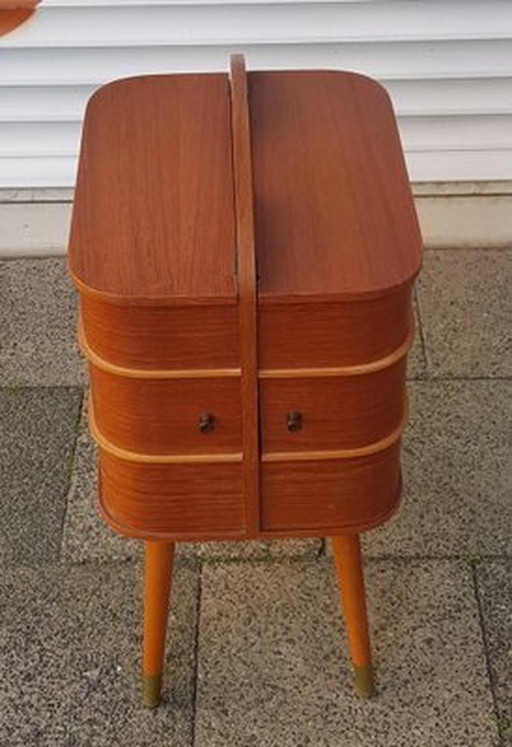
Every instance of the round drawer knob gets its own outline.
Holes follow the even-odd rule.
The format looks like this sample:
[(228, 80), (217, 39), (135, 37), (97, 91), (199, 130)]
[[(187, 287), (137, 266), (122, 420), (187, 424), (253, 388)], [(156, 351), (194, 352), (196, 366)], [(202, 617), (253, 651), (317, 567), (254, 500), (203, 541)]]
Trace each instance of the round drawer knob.
[(289, 432), (296, 432), (302, 429), (302, 413), (297, 411), (293, 411), (287, 414), (286, 423), (287, 428)]
[(200, 416), (199, 421), (199, 431), (202, 433), (208, 433), (214, 430), (215, 422), (215, 417), (211, 414), (205, 413)]

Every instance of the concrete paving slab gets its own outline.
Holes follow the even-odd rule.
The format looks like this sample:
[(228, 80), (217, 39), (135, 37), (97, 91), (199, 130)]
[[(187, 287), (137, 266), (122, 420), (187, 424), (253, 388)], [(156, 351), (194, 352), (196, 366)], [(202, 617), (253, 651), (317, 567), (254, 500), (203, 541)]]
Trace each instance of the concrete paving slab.
[(0, 563), (36, 565), (52, 562), (58, 560), (74, 448), (76, 439), (82, 392), (79, 388), (43, 388), (30, 389), (18, 388), (0, 389), (0, 471), (1, 475), (0, 494)]
[(303, 558), (307, 557), (312, 558), (318, 557), (323, 547), (323, 541), (319, 539), (286, 539), (282, 540), (226, 542), (189, 543), (179, 544), (178, 551), (186, 557), (196, 557), (206, 562), (218, 563), (251, 560), (284, 559)]
[(327, 559), (315, 563), (271, 564), (245, 564), (204, 568), (200, 614), (198, 691), (195, 747), (267, 746), (294, 747), (369, 747), (389, 745), (396, 747), (490, 747), (498, 742), (470, 566), (450, 561), (410, 562), (373, 561), (366, 570), (375, 662), (378, 674), (379, 696), (372, 701), (361, 701), (353, 692), (332, 567)]
[(252, 541), (193, 542), (181, 543), (178, 546), (178, 552), (180, 557), (189, 558), (197, 558), (203, 561), (217, 563), (242, 561), (251, 560), (263, 560), (269, 557), (270, 551), (269, 542), (256, 540)]
[(433, 250), (425, 253), (424, 266), (419, 278), (418, 289), (419, 309), (426, 347), (428, 373), (436, 377), (459, 377), (468, 378), (512, 376), (512, 295), (510, 291), (512, 279), (512, 250)]
[[(424, 243), (428, 247), (445, 249), (449, 247), (467, 248), (506, 247), (512, 246), (512, 201), (508, 184), (504, 189), (497, 186), (492, 186), (493, 194), (481, 192), (478, 185), (471, 191), (472, 187), (465, 182), (465, 186), (460, 185), (458, 194), (454, 189), (444, 194), (440, 191), (430, 195), (417, 196), (415, 200)], [(484, 185), (484, 181), (472, 184)], [(442, 188), (448, 186), (437, 183)], [(468, 193), (464, 194), (464, 188)]]
[(404, 491), (401, 509), (393, 519), (382, 527), (365, 535), (364, 545), (367, 553), (374, 556), (460, 556), (469, 558), (512, 552), (512, 463), (510, 443), (510, 413), (512, 409), (512, 381), (491, 381), (411, 382), (409, 386), (411, 405), (411, 421), (403, 449)]
[(512, 745), (512, 558), (477, 563), (476, 568), (477, 583), (485, 631), (485, 639), (497, 711), (497, 722), (504, 746)]
[(87, 393), (84, 398), (78, 437), (73, 464), (72, 476), (63, 531), (61, 554), (63, 560), (70, 563), (74, 562), (124, 560), (139, 556), (142, 552), (142, 543), (124, 537), (111, 530), (100, 517), (97, 510), (97, 452), (95, 444), (89, 434), (88, 424)]
[(198, 586), (196, 572), (186, 568), (176, 569), (173, 597), (173, 614), (170, 618), (164, 702), (157, 710), (150, 711), (142, 706), (140, 684), (141, 650), (141, 592), (140, 569), (135, 574), (132, 564), (113, 564), (65, 567), (55, 566), (41, 570), (18, 568), (4, 573), (0, 587), (2, 614), (0, 628), (0, 744), (12, 747), (104, 747), (119, 745), (126, 747), (164, 746), (189, 747), (192, 743), (194, 676), (194, 648)]
[(5, 260), (0, 263), (0, 385), (10, 385), (53, 386), (82, 384), (85, 377), (83, 364), (79, 356), (76, 340), (76, 297), (67, 273), (65, 258), (47, 258), (32, 260)]
[(323, 539), (294, 539), (273, 540), (270, 542), (269, 555), (270, 559), (280, 559), (309, 558), (313, 559), (318, 557), (323, 551), (324, 547), (324, 543)]

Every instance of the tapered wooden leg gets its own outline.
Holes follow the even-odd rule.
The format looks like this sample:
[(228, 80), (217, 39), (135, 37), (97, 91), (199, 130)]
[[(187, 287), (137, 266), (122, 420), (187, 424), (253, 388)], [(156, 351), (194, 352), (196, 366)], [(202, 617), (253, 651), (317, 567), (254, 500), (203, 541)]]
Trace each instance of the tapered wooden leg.
[(375, 694), (366, 606), (364, 580), (359, 535), (353, 534), (332, 538), (332, 546), (337, 573), (351, 656), (354, 668), (356, 688), (362, 697), (368, 698)]
[(159, 705), (165, 654), (165, 642), (171, 586), (174, 547), (173, 543), (147, 541), (145, 545), (145, 581), (144, 604), (144, 635), (143, 668), (144, 687), (143, 694), (145, 705), (152, 708)]

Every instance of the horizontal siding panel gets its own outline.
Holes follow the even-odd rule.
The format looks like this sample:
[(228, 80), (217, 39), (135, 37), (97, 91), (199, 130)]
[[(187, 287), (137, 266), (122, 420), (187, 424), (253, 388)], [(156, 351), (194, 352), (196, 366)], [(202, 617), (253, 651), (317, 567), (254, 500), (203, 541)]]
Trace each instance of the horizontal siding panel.
[[(342, 69), (358, 71), (379, 79), (404, 80), (428, 79), (432, 80), (498, 77), (510, 77), (512, 70), (512, 41), (494, 41), (440, 42), (435, 44), (417, 43), (385, 44), (363, 43), (356, 45), (317, 44), (261, 46), (237, 46), (236, 50), (245, 52), (251, 69)], [(6, 86), (39, 85), (43, 86), (100, 84), (115, 79), (132, 75), (173, 72), (226, 71), (228, 58), (234, 47), (152, 47), (110, 49), (106, 48), (90, 49), (55, 48), (48, 50), (3, 49), (0, 55), (0, 84)]]
[(5, 47), (75, 47), (161, 45), (236, 44), (298, 42), (359, 42), (371, 39), (381, 41), (418, 41), (470, 39), (507, 39), (512, 35), (512, 4), (507, 0), (487, 0), (484, 13), (478, 2), (456, 3), (439, 0), (414, 2), (337, 3), (327, 2), (297, 3), (291, 12), (288, 3), (258, 3), (183, 5), (124, 5), (116, 7), (101, 6), (54, 7), (42, 5), (34, 19), (3, 40)]
[(435, 117), (423, 118), (419, 117), (403, 118), (399, 120), (402, 141), (407, 152), (426, 151), (437, 151), (441, 152), (450, 151), (485, 150), (492, 144), (493, 150), (505, 150), (512, 147), (512, 116), (492, 116), (464, 117)]
[(408, 171), (414, 181), (423, 182), (439, 182), (474, 181), (477, 174), (476, 180), (493, 181), (508, 180), (512, 179), (512, 149), (508, 151), (500, 150), (496, 151), (489, 147), (486, 151), (455, 151), (451, 152), (427, 151), (408, 154)]
[(63, 122), (70, 121), (81, 122), (87, 101), (97, 87), (93, 85), (45, 87), (41, 86), (7, 87), (0, 85), (0, 122)]
[(33, 122), (31, 123), (0, 123), (0, 158), (15, 157), (58, 156), (76, 156), (79, 147), (81, 127), (80, 122), (69, 122), (47, 123)]
[(396, 111), (402, 116), (481, 115), (512, 114), (512, 78), (508, 77), (501, 79), (466, 79), (398, 81), (381, 79), (393, 100)]
[(76, 157), (57, 157), (53, 156), (47, 157), (33, 156), (29, 158), (10, 157), (6, 158), (0, 158), (0, 187), (24, 188), (28, 186), (37, 188), (73, 186), (76, 179)]
[(230, 52), (245, 51), (250, 69), (346, 69), (366, 74), (383, 82), (394, 101), (411, 178), (416, 181), (498, 180), (512, 178), (512, 2), (497, 0), (481, 3), (464, 0), (403, 1), (371, 0), (316, 1), (312, 0), (251, 0), (247, 2), (224, 0), (45, 0), (31, 20), (16, 32), (2, 38), (0, 54), (0, 187), (60, 187), (74, 184), (81, 123), (87, 99), (98, 86), (113, 79), (144, 74), (227, 70)]
[[(407, 153), (422, 151), (453, 151), (486, 150), (492, 142), (493, 150), (506, 150), (512, 148), (512, 115), (492, 117), (442, 117), (426, 118), (416, 117), (399, 119), (399, 123), (403, 145)], [(22, 123), (0, 122), (0, 157), (66, 156), (73, 156), (78, 152), (81, 128), (81, 122), (40, 122)]]
[[(381, 80), (394, 102), (395, 110), (399, 116), (472, 116), (512, 114), (512, 78), (479, 80), (429, 80), (405, 81)], [(61, 86), (39, 86), (9, 87), (0, 85), (0, 122), (38, 122), (81, 121), (87, 101), (98, 86), (91, 85)]]

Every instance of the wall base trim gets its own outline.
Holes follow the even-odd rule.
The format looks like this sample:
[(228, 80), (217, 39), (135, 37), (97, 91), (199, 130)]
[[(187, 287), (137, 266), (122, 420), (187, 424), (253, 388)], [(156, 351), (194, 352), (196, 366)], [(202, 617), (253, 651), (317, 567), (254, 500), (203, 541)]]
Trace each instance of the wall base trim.
[[(424, 183), (412, 185), (424, 241), (426, 248), (487, 248), (512, 247), (512, 182), (497, 182)], [(7, 258), (61, 255), (65, 253), (70, 223), (73, 191), (50, 189), (16, 190), (0, 190), (0, 258)]]
[(417, 196), (415, 200), (424, 242), (426, 248), (487, 248), (512, 247), (512, 194), (504, 195), (442, 196)]

